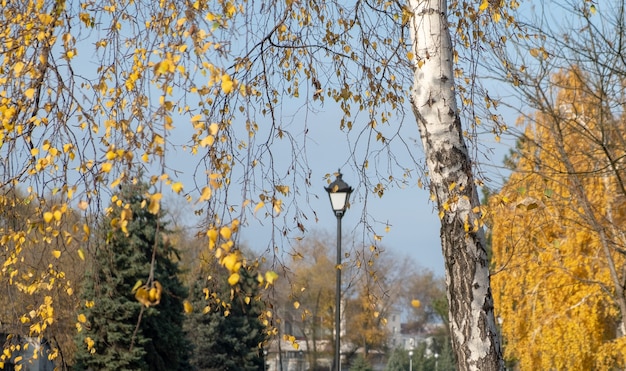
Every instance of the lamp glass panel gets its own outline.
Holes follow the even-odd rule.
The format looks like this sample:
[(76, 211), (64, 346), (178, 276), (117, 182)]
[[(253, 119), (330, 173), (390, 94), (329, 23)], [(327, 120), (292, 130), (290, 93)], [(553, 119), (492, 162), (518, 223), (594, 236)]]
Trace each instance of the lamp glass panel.
[(330, 193), (330, 198), (332, 207), (334, 211), (337, 211), (344, 210), (346, 205), (346, 200), (348, 193), (344, 192), (336, 192), (334, 193)]

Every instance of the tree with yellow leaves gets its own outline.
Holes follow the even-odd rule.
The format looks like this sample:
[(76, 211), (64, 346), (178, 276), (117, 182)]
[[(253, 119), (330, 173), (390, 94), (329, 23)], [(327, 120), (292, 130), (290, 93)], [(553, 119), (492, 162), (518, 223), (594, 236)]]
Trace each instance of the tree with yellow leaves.
[(625, 2), (580, 2), (566, 1), (559, 9), (567, 13), (528, 12), (524, 23), (526, 30), (537, 37), (515, 39), (517, 53), (508, 52), (495, 71), (502, 67), (500, 76), (512, 83), (510, 88), (526, 102), (520, 114), (519, 150), (511, 156), (512, 174), (501, 191), (491, 199), (493, 250), (493, 286), (496, 308), (506, 342), (506, 356), (524, 369), (611, 369), (624, 367), (626, 298), (624, 290), (624, 211), (626, 196), (624, 165), (624, 140), (626, 129), (623, 111), (625, 69), (621, 53), (615, 48), (623, 39)]
[[(70, 227), (84, 222), (76, 210), (64, 210), (53, 196), (41, 199), (26, 196), (17, 190), (15, 194), (9, 193), (0, 196), (4, 202), (0, 202), (0, 236), (6, 236), (1, 240), (2, 252), (0, 256), (5, 259), (5, 274), (0, 275), (0, 297), (5, 298), (5, 302), (0, 309), (0, 334), (7, 335), (38, 338), (46, 333), (46, 340), (52, 347), (52, 354), (38, 354), (39, 357), (55, 360), (72, 359), (75, 353), (73, 335), (76, 315), (74, 310), (80, 301), (75, 284), (83, 279), (85, 267), (80, 257), (83, 252), (81, 247), (89, 236), (84, 230), (74, 230)], [(14, 349), (0, 355), (0, 364), (9, 360)], [(13, 240), (5, 237), (9, 235), (19, 236)], [(59, 216), (62, 211), (65, 216), (62, 221)], [(53, 210), (42, 215), (44, 209)], [(31, 308), (28, 312), (24, 313), (24, 308)], [(1, 338), (2, 344), (7, 338)]]
[(522, 121), (525, 129), (512, 174), (501, 191), (490, 198), (494, 273), (492, 280), (497, 313), (507, 345), (505, 356), (519, 363), (520, 369), (566, 369), (571, 370), (624, 368), (626, 345), (623, 314), (626, 302), (623, 285), (625, 267), (623, 227), (626, 215), (626, 194), (620, 184), (624, 174), (612, 159), (624, 158), (624, 150), (620, 143), (626, 132), (624, 117), (611, 117), (603, 109), (605, 103), (586, 73), (577, 68), (554, 75), (553, 82), (558, 89), (554, 109), (536, 112), (534, 119)]

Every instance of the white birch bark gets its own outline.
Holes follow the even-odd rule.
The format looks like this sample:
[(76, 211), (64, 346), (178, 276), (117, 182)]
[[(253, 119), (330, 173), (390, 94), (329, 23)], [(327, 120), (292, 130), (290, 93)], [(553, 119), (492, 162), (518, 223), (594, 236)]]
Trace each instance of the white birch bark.
[(479, 199), (471, 168), (470, 158), (463, 136), (454, 88), (452, 47), (446, 13), (447, 7), (446, 0), (409, 0), (409, 5), (414, 12), (410, 27), (416, 63), (411, 101), (418, 123), (429, 171), (431, 192), (435, 195), (439, 210), (444, 213), (441, 219), (441, 239), (445, 265), (451, 336), (459, 370), (478, 370), (483, 371), (504, 369), (501, 349), (493, 311), (493, 299), (491, 294), (488, 259), (485, 247), (484, 231), (480, 225)]

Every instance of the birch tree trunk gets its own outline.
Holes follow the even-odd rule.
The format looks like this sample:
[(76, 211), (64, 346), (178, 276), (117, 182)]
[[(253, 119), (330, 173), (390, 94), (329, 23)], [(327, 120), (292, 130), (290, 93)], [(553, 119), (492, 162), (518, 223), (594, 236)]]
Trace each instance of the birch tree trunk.
[(483, 371), (504, 369), (499, 337), (495, 324), (489, 274), (489, 264), (485, 246), (484, 232), (480, 222), (479, 200), (467, 147), (464, 141), (454, 88), (452, 47), (446, 13), (447, 5), (445, 0), (409, 0), (409, 5), (414, 12), (410, 27), (415, 61), (414, 86), (411, 93), (411, 102), (418, 124), (429, 171), (431, 192), (435, 195), (441, 218), (441, 240), (445, 264), (451, 338), (459, 370), (478, 370)]

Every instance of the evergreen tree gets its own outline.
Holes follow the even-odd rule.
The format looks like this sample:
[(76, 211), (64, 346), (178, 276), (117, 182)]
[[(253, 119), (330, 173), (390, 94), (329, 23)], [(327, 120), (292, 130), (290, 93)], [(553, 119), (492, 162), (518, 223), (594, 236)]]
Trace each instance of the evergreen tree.
[(239, 273), (241, 277), (240, 282), (233, 288), (227, 282), (228, 272), (222, 267), (215, 264), (211, 270), (209, 279), (209, 274), (205, 272), (198, 273), (199, 278), (192, 286), (192, 298), (193, 312), (188, 315), (186, 323), (187, 333), (193, 345), (193, 354), (191, 358), (191, 363), (195, 370), (248, 370), (252, 371), (263, 370), (264, 357), (262, 351), (262, 346), (266, 338), (263, 325), (259, 318), (264, 308), (264, 304), (261, 300), (259, 293), (259, 285), (252, 267), (241, 268)]
[[(124, 185), (116, 197), (104, 222), (97, 249), (93, 253), (93, 261), (82, 291), (86, 306), (78, 321), (84, 323), (77, 339), (79, 349), (76, 362), (76, 369), (113, 370), (189, 370), (188, 353), (190, 348), (183, 331), (183, 300), (187, 291), (178, 279), (179, 268), (173, 260), (176, 250), (167, 243), (161, 213), (153, 213), (145, 207), (149, 202), (143, 198), (148, 186), (141, 184)], [(140, 303), (135, 296), (136, 284), (141, 281), (147, 284), (150, 278), (161, 285), (160, 300), (149, 306)]]
[(409, 359), (408, 352), (401, 348), (395, 348), (390, 355), (385, 368), (385, 371), (403, 371), (409, 369)]
[(361, 355), (358, 355), (350, 368), (350, 371), (373, 371), (372, 367), (365, 357)]

